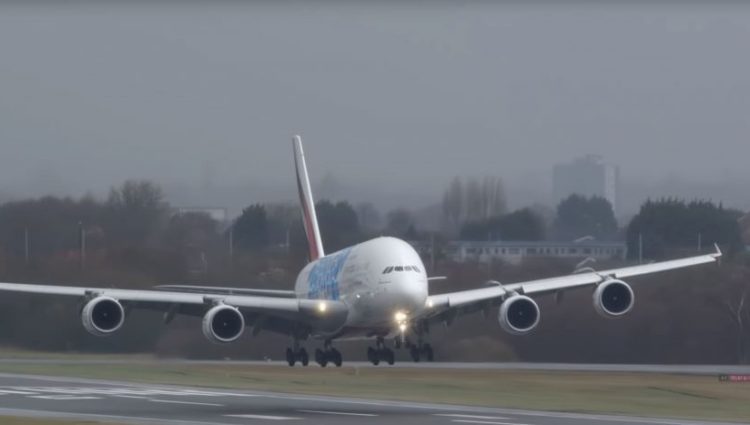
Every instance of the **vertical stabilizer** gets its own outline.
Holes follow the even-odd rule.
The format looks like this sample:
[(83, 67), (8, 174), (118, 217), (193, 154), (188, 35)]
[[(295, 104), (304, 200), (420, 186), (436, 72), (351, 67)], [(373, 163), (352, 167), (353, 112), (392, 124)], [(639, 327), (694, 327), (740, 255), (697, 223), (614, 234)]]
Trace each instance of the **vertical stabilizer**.
[(302, 145), (301, 137), (297, 135), (293, 139), (293, 144), (296, 174), (298, 190), (302, 211), (304, 227), (308, 243), (309, 255), (310, 261), (314, 261), (324, 256), (322, 241), (318, 225), (314, 202), (313, 198)]

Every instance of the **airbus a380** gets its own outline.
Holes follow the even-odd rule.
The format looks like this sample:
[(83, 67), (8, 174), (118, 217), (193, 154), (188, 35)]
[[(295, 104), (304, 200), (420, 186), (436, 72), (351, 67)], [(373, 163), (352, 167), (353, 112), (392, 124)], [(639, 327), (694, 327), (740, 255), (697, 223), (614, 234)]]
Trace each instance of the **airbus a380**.
[(302, 343), (310, 339), (321, 340), (323, 345), (315, 350), (315, 361), (323, 367), (330, 363), (341, 366), (343, 357), (332, 345), (335, 340), (368, 339), (375, 342), (367, 351), (367, 357), (373, 364), (394, 363), (394, 352), (389, 346), (408, 349), (413, 361), (433, 359), (432, 347), (425, 341), (432, 323), (450, 324), (460, 315), (480, 311), (488, 312), (497, 309), (497, 319), (502, 329), (516, 335), (530, 333), (540, 322), (540, 310), (532, 296), (585, 287), (592, 291), (593, 307), (602, 316), (612, 318), (623, 316), (634, 307), (634, 292), (624, 279), (658, 272), (716, 262), (721, 253), (717, 245), (715, 253), (674, 260), (600, 271), (588, 271), (570, 275), (509, 284), (494, 283), (476, 289), (440, 294), (431, 294), (425, 268), (417, 252), (405, 241), (391, 237), (379, 237), (330, 254), (325, 254), (318, 226), (301, 139), (295, 135), (293, 145), (296, 174), (310, 261), (298, 275), (292, 291), (171, 285), (159, 286), (151, 290), (135, 290), (10, 283), (0, 283), (0, 291), (6, 291), (74, 297), (82, 300), (81, 319), (86, 331), (98, 336), (112, 335), (123, 326), (127, 313), (135, 309), (161, 310), (167, 323), (178, 314), (202, 317), (202, 331), (207, 339), (216, 343), (230, 343), (239, 339), (248, 326), (253, 336), (264, 330), (288, 335), (293, 343), (285, 352), (289, 366), (309, 364), (309, 356)]

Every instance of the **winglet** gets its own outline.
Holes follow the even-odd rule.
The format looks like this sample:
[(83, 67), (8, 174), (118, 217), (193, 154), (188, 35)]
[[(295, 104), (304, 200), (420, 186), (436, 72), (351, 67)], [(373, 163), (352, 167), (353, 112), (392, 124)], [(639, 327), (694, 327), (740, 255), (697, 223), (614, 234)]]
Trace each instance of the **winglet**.
[(301, 138), (298, 134), (293, 137), (293, 145), (297, 184), (302, 210), (304, 228), (308, 242), (309, 256), (310, 261), (314, 261), (325, 256), (316, 214), (314, 201), (312, 195), (311, 187), (306, 165)]
[(717, 259), (721, 257), (722, 257), (723, 254), (718, 244), (716, 243), (714, 243), (715, 252), (709, 255)]

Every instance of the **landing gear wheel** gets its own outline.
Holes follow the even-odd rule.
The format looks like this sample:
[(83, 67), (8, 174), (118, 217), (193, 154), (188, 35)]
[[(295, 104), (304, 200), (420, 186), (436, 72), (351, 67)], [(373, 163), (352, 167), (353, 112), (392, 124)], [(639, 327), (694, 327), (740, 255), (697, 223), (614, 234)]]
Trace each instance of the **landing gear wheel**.
[(309, 362), (309, 357), (307, 351), (303, 348), (302, 347), (297, 354), (297, 358), (302, 365), (303, 366), (308, 366)]
[(292, 349), (291, 348), (287, 348), (286, 353), (286, 359), (289, 366), (291, 367), (295, 366), (296, 358)]
[(416, 346), (411, 346), (410, 349), (410, 355), (413, 361), (415, 362), (419, 362), (420, 360), (420, 351), (418, 347)]
[(367, 352), (367, 357), (370, 362), (374, 365), (378, 365), (380, 361), (377, 351), (372, 347), (368, 347)]
[(395, 362), (395, 355), (393, 351), (389, 349), (384, 349), (381, 353), (383, 360), (387, 362), (389, 365), (393, 365)]
[(434, 360), (434, 355), (433, 350), (430, 344), (424, 344), (422, 351), (424, 354), (426, 361), (431, 362), (435, 361)]
[(326, 353), (319, 349), (316, 349), (315, 354), (315, 360), (322, 368), (326, 367), (328, 363), (328, 359)]
[(326, 353), (328, 355), (330, 362), (334, 364), (337, 368), (342, 366), (342, 356), (340, 352), (336, 349), (332, 349)]

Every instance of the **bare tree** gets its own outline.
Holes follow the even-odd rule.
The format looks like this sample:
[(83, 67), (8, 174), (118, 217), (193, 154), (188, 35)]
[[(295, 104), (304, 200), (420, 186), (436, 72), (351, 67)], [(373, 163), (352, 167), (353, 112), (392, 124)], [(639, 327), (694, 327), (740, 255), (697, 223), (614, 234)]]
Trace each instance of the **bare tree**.
[(729, 316), (736, 328), (737, 346), (736, 345), (738, 363), (743, 364), (747, 363), (747, 350), (746, 343), (747, 337), (746, 333), (748, 325), (750, 321), (750, 308), (748, 308), (748, 294), (750, 286), (744, 284), (742, 290), (738, 297), (729, 297), (724, 300), (724, 305)]
[(500, 178), (493, 176), (488, 176), (483, 179), (481, 187), (481, 209), (482, 219), (486, 219), (499, 216), (505, 214), (507, 211), (506, 198), (503, 184)]
[(362, 229), (369, 232), (380, 230), (382, 223), (382, 219), (380, 213), (372, 203), (368, 202), (363, 202), (356, 205), (355, 209)]
[(449, 227), (453, 230), (458, 229), (463, 218), (464, 209), (463, 208), (464, 201), (463, 188), (463, 184), (460, 178), (457, 175), (451, 182), (449, 186), (444, 193), (442, 205), (444, 218)]

